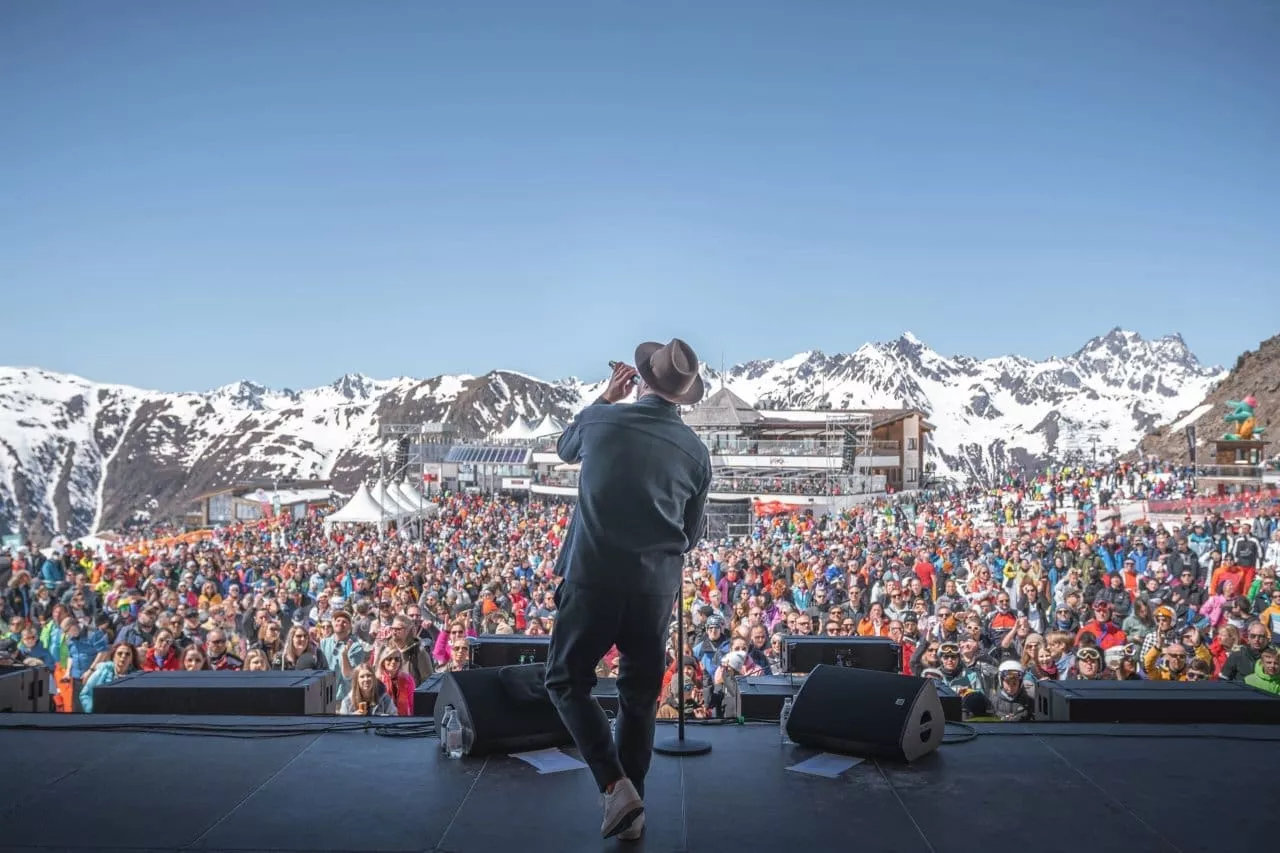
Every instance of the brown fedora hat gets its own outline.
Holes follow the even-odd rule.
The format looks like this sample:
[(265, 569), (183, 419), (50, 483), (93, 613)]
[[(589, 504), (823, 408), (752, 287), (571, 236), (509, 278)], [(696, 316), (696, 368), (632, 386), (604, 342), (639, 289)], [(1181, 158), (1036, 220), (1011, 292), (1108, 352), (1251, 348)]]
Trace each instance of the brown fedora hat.
[(654, 342), (646, 342), (639, 345), (635, 352), (635, 368), (648, 386), (680, 405), (693, 405), (701, 400), (705, 391), (698, 358), (692, 347), (681, 339), (675, 338), (665, 345)]

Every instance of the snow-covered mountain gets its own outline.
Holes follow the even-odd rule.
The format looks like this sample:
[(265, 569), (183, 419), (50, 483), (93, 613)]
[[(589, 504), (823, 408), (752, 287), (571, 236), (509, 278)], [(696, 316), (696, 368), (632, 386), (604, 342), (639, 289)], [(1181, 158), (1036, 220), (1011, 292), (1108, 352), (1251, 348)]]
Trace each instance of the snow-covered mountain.
[[(142, 509), (163, 517), (180, 511), (193, 496), (222, 485), (265, 479), (330, 479), (344, 491), (377, 472), (380, 424), (447, 420), (474, 434), (496, 433), (519, 416), (536, 420), (548, 413), (565, 420), (600, 391), (603, 384), (571, 379), (548, 382), (505, 369), (483, 375), (381, 380), (350, 374), (327, 386), (301, 391), (273, 390), (245, 381), (204, 393), (158, 393), (30, 368), (0, 368), (0, 532), (28, 532), (40, 539), (59, 532), (74, 535), (121, 525)], [(890, 343), (866, 344), (847, 356), (807, 352), (783, 361), (754, 361), (731, 368), (723, 380), (735, 393), (763, 408), (858, 408), (914, 406), (926, 410), (937, 428), (932, 452), (941, 471), (984, 478), (1010, 464), (1033, 465), (1040, 461), (1093, 450), (1127, 452), (1150, 430), (1200, 403), (1225, 371), (1201, 365), (1177, 335), (1150, 341), (1116, 328), (1069, 356), (1037, 362), (1016, 355), (983, 360), (939, 355), (908, 332)], [(722, 378), (707, 368), (707, 380), (717, 386)]]
[(1074, 354), (1037, 361), (1017, 356), (980, 359), (942, 356), (908, 332), (890, 343), (866, 344), (847, 356), (805, 352), (784, 361), (752, 362), (729, 370), (728, 385), (735, 393), (762, 408), (888, 408), (910, 406), (926, 410), (936, 428), (931, 451), (939, 472), (982, 481), (1012, 465), (1034, 468), (1049, 460), (1106, 458), (1132, 449), (1150, 430), (1197, 405), (1226, 373), (1221, 367), (1204, 367), (1177, 334), (1147, 341), (1136, 333), (1117, 329), (1090, 340)]

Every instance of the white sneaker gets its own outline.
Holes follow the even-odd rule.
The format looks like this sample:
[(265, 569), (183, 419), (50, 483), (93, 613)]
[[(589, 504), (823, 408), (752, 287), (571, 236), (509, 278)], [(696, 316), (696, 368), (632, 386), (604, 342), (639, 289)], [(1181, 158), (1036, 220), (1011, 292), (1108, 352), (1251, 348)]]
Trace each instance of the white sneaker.
[(642, 837), (645, 824), (645, 813), (641, 812), (628, 828), (620, 832), (616, 837), (622, 841), (634, 841), (638, 840)]
[(612, 793), (602, 794), (604, 816), (601, 829), (602, 838), (609, 838), (630, 828), (644, 814), (644, 803), (630, 779), (625, 778), (614, 784)]

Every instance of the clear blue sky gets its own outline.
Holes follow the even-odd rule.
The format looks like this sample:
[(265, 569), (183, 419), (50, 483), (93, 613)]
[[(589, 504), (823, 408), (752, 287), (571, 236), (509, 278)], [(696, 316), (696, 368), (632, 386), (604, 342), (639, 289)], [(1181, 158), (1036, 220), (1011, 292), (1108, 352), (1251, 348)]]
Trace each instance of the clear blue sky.
[(1204, 361), (1227, 363), (1280, 328), (1280, 4), (1271, 0), (1083, 0), (1079, 2), (753, 2), (445, 2), (27, 2), (0, 2), (0, 364), (37, 366), (166, 390), (199, 390), (243, 378), (296, 389), (357, 371), (380, 377), (515, 368), (543, 376), (597, 376), (641, 339), (684, 335), (712, 362), (850, 349), (909, 329), (943, 353), (1061, 355), (1117, 324), (1152, 336), (1179, 330)]

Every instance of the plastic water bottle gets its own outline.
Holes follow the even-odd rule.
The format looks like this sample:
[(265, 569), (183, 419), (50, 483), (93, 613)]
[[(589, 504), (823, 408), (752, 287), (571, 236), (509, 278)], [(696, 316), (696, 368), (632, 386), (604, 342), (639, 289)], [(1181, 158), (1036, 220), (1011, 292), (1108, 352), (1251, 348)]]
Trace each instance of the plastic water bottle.
[(782, 745), (790, 745), (793, 743), (789, 737), (787, 731), (787, 726), (793, 706), (793, 697), (787, 697), (784, 702), (780, 712), (780, 732)]
[(612, 740), (616, 741), (617, 733), (617, 717), (616, 715), (610, 718), (610, 735)]
[(456, 716), (456, 711), (451, 707), (447, 707), (443, 716), (438, 722), (437, 731), (440, 741), (440, 748), (441, 752), (448, 752), (448, 742), (447, 731), (451, 722)]
[(445, 749), (450, 759), (460, 759), (463, 755), (464, 744), (463, 739), (464, 734), (462, 725), (456, 711), (451, 708), (446, 715), (444, 738)]

